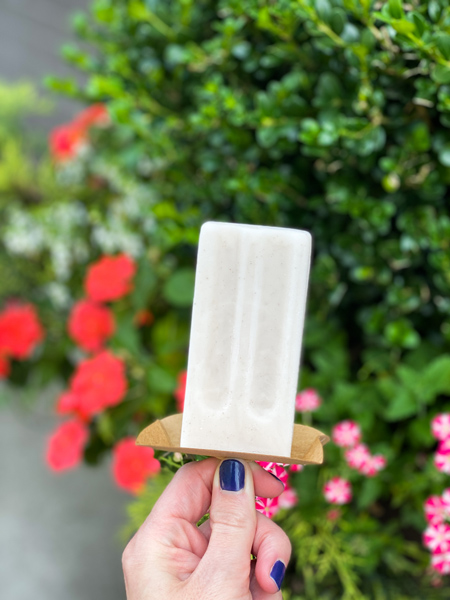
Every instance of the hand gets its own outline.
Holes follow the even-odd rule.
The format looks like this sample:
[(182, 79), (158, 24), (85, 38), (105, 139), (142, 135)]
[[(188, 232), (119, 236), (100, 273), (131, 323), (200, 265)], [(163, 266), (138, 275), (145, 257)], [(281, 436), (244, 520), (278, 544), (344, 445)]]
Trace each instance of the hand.
[[(289, 538), (275, 523), (255, 510), (255, 494), (264, 497), (280, 496), (284, 488), (282, 483), (255, 463), (230, 459), (219, 463), (218, 459), (211, 458), (183, 466), (163, 493), (145, 522), (125, 549), (123, 556), (123, 566), (128, 600), (281, 600), (282, 596), (279, 590), (291, 552)], [(209, 510), (210, 518), (197, 528), (197, 523)], [(258, 558), (251, 561), (251, 554)]]

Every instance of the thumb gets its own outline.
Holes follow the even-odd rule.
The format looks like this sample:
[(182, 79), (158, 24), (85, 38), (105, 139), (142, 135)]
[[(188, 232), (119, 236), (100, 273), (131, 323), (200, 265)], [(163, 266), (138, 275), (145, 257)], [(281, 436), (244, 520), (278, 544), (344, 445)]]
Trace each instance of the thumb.
[(232, 459), (228, 459), (221, 462), (215, 472), (210, 511), (210, 522), (211, 534), (208, 547), (202, 560), (202, 565), (209, 574), (209, 578), (219, 579), (229, 583), (233, 581), (236, 586), (242, 585), (248, 592), (251, 558), (251, 552), (256, 530), (255, 492), (252, 473), (248, 462)]

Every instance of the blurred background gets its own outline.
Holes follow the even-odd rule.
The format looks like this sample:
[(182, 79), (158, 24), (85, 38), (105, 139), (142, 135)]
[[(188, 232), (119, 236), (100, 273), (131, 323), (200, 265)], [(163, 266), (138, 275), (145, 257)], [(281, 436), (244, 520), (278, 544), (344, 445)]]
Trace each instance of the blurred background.
[[(52, 403), (56, 389), (41, 391), (31, 386), (26, 388), (27, 401), (17, 388), (9, 389), (0, 382), (0, 434), (3, 451), (0, 458), (1, 493), (0, 498), (0, 528), (3, 538), (0, 566), (0, 596), (6, 600), (44, 599), (125, 598), (121, 564), (122, 543), (117, 533), (125, 521), (125, 496), (111, 482), (109, 476), (110, 465), (106, 463), (96, 471), (83, 466), (71, 477), (53, 475), (44, 463), (44, 450), (47, 437), (55, 425)], [(71, 14), (88, 6), (86, 0), (0, 0), (0, 86), (11, 89), (23, 82), (33, 85), (49, 103), (43, 114), (30, 115), (26, 123), (44, 142), (52, 127), (69, 119), (84, 106), (80, 101), (62, 97), (52, 100), (42, 81), (48, 74), (81, 77), (61, 59), (60, 47), (74, 38), (70, 24)], [(5, 298), (4, 279), (0, 284), (0, 295)], [(0, 110), (0, 121), (3, 125), (7, 118)]]
[(398, 0), (200, 0), (0, 0), (0, 342), (1, 530), (5, 540), (0, 561), (1, 598), (124, 598), (120, 553), (174, 473), (190, 457), (166, 455), (133, 445), (139, 431), (154, 420), (183, 410), (190, 319), (200, 224), (210, 220), (306, 229), (313, 234), (314, 250), (296, 410), (296, 422), (312, 425), (330, 435), (323, 466), (292, 469), (266, 464), (288, 483), (279, 502), (258, 498), (255, 508), (280, 523), (292, 540), (293, 554), (283, 589), (284, 600), (389, 600), (447, 598), (450, 566), (450, 125), (450, 9), (445, 0), (405, 3)]

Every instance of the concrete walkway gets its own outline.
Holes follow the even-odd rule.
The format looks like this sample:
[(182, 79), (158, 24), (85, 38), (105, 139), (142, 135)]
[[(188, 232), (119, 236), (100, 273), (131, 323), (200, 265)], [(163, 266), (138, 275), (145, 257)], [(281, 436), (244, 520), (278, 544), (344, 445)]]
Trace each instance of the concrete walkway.
[(46, 397), (30, 410), (19, 409), (20, 400), (8, 393), (5, 406), (5, 390), (0, 387), (0, 599), (5, 600), (124, 600), (125, 596), (121, 565), (122, 548), (117, 535), (126, 518), (124, 508), (130, 497), (117, 491), (111, 479), (108, 466), (85, 468), (55, 476), (46, 468), (43, 457), (46, 437), (57, 421), (50, 413), (51, 398)]
[[(45, 466), (43, 457), (46, 437), (56, 424), (51, 408), (53, 398), (43, 396), (27, 410), (20, 409), (21, 401), (16, 394), (8, 394), (0, 383), (0, 600), (123, 600), (125, 596), (121, 566), (121, 545), (117, 539), (117, 533), (125, 521), (125, 506), (130, 497), (120, 493), (111, 481), (108, 465), (91, 469), (86, 467), (58, 476), (52, 475)], [(69, 15), (89, 5), (89, 0), (0, 0), (0, 79), (6, 81), (28, 80), (38, 85), (47, 74), (80, 77), (78, 72), (66, 66), (59, 57), (61, 45), (73, 39), (69, 26)], [(54, 96), (55, 112), (34, 125), (46, 135), (49, 128), (70, 118), (80, 108), (77, 103)]]
[(82, 11), (91, 4), (90, 0), (0, 0), (0, 81), (7, 82), (25, 81), (34, 83), (54, 105), (51, 115), (34, 119), (33, 126), (46, 133), (48, 129), (71, 118), (80, 108), (80, 104), (72, 100), (45, 90), (42, 82), (46, 76), (51, 75), (73, 78), (82, 80), (81, 72), (68, 65), (61, 57), (61, 48), (64, 44), (78, 42), (74, 36), (70, 24), (70, 17), (75, 13)]

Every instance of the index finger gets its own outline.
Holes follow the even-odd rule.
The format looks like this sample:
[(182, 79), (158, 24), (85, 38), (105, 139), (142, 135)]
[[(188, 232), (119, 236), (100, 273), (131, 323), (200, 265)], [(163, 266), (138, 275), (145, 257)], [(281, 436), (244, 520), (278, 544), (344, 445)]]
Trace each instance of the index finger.
[(154, 519), (167, 518), (183, 519), (193, 524), (197, 523), (208, 511), (211, 502), (212, 484), (215, 471), (219, 462), (217, 458), (209, 458), (204, 460), (188, 463), (179, 469), (153, 508), (151, 515)]

